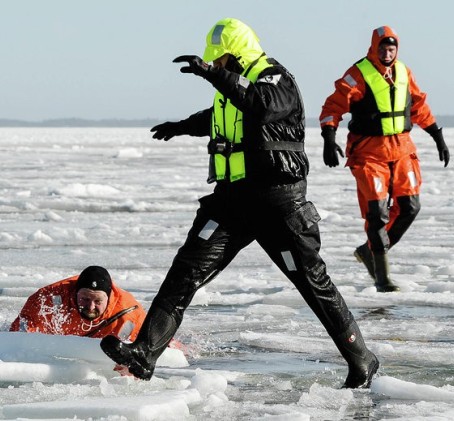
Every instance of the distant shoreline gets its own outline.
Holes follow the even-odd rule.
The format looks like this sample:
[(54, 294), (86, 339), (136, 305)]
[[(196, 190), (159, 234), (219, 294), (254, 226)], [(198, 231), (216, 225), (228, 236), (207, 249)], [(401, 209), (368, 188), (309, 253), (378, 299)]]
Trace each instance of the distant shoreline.
[[(42, 127), (53, 128), (76, 127), (99, 128), (103, 127), (107, 128), (150, 127), (167, 120), (159, 119), (101, 119), (97, 120), (76, 118), (62, 118), (60, 119), (50, 119), (38, 121), (32, 121), (13, 119), (0, 119), (0, 127), (6, 128), (23, 127)], [(454, 115), (440, 115), (436, 116), (437, 122), (440, 127), (454, 127)], [(306, 127), (319, 127), (318, 118), (306, 118)], [(178, 118), (169, 118), (170, 121), (178, 121)], [(345, 126), (345, 122), (342, 122), (342, 126)]]

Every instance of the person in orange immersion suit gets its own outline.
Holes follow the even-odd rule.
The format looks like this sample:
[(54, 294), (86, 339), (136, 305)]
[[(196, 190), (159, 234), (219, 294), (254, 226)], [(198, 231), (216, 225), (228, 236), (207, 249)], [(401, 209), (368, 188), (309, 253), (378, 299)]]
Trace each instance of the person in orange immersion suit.
[[(11, 324), (10, 331), (27, 332), (38, 332), (46, 334), (86, 336), (96, 338), (102, 338), (108, 335), (113, 335), (123, 340), (132, 341), (136, 338), (140, 328), (146, 316), (145, 310), (132, 294), (118, 287), (113, 281), (109, 273), (105, 268), (98, 266), (89, 266), (78, 275), (70, 277), (43, 287), (30, 296), (16, 318)], [(127, 374), (127, 368), (117, 365), (114, 369), (122, 374)]]
[(410, 69), (397, 59), (400, 38), (389, 26), (382, 26), (373, 31), (371, 45), (366, 56), (351, 66), (335, 84), (335, 91), (326, 100), (322, 108), (320, 120), (324, 142), (323, 158), (326, 165), (333, 168), (340, 164), (338, 155), (344, 156), (342, 149), (336, 142), (336, 130), (345, 113), (351, 113), (346, 149), (347, 164), (356, 180), (358, 200), (362, 217), (365, 221), (366, 243), (356, 248), (354, 254), (358, 261), (363, 263), (374, 280), (377, 292), (388, 292), (399, 291), (399, 287), (391, 281), (388, 257), (388, 250), (398, 243), (415, 219), (420, 209), (421, 172), (416, 147), (411, 138), (410, 133), (413, 124), (417, 124), (431, 136), (436, 144), (440, 160), (447, 166), (451, 156), (443, 137), (442, 128), (439, 128), (426, 100), (426, 95), (419, 88)]

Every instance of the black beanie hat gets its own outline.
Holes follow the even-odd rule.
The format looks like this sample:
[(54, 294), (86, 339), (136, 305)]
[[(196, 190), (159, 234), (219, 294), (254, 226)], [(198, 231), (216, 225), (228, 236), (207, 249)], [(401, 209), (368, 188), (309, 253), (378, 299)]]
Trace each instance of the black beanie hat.
[(112, 280), (109, 273), (105, 268), (98, 266), (89, 266), (81, 272), (77, 281), (76, 282), (76, 293), (83, 288), (94, 290), (104, 291), (109, 298), (111, 293), (112, 285)]
[(393, 37), (385, 37), (387, 38), (383, 38), (380, 42), (380, 45), (385, 44), (389, 45), (393, 45), (397, 47), (398, 43), (397, 44), (397, 39)]

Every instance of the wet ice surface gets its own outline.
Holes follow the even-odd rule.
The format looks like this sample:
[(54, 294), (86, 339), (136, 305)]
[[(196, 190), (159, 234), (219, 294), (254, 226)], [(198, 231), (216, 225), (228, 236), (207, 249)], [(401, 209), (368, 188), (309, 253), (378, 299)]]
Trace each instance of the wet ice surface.
[[(84, 419), (135, 420), (164, 419), (261, 420), (454, 419), (454, 315), (453, 210), (452, 167), (444, 168), (431, 138), (418, 128), (414, 130), (423, 172), (422, 211), (402, 242), (391, 251), (391, 268), (402, 293), (377, 294), (365, 269), (357, 263), (351, 252), (365, 240), (356, 200), (356, 187), (348, 168), (327, 169), (322, 162), (322, 142), (318, 129), (308, 129), (307, 149), (311, 164), (308, 197), (321, 213), (322, 253), (332, 277), (358, 321), (369, 347), (377, 354), (382, 365), (370, 391), (340, 390), (348, 369), (329, 337), (290, 283), (255, 244), (243, 251), (221, 275), (195, 296), (176, 338), (185, 343), (188, 366), (182, 366), (180, 356), (157, 368), (155, 377), (148, 383), (114, 375), (108, 362), (85, 361), (92, 353), (80, 340), (86, 338), (63, 338), (55, 355), (67, 347), (80, 355), (58, 361), (60, 369), (43, 356), (50, 338), (38, 338), (29, 341), (42, 349), (33, 358), (19, 339), (8, 344), (21, 358), (13, 359), (0, 350), (0, 419)], [(42, 286), (78, 272), (90, 264), (105, 265), (120, 286), (130, 291), (148, 308), (191, 224), (200, 197), (213, 189), (205, 183), (207, 172), (206, 140), (186, 137), (166, 142), (152, 140), (148, 129), (39, 129), (0, 129), (1, 172), (0, 189), (0, 341), (6, 340), (8, 327), (30, 294)], [(454, 129), (444, 130), (448, 145), (453, 145)], [(340, 130), (338, 140), (343, 145), (346, 131)]]

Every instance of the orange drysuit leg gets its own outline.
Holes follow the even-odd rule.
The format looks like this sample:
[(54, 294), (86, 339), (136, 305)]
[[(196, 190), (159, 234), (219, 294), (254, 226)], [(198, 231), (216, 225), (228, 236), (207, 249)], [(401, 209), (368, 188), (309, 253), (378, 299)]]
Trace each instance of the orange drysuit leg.
[(419, 165), (416, 155), (411, 155), (390, 163), (375, 162), (367, 162), (362, 166), (354, 166), (350, 169), (356, 180), (358, 199), (362, 217), (365, 221), (365, 230), (367, 234), (371, 250), (375, 252), (382, 252), (397, 243), (414, 220), (420, 208), (419, 195), (421, 180)]
[(389, 248), (389, 239), (387, 234), (386, 227), (389, 222), (389, 212), (387, 200), (391, 173), (388, 163), (374, 162), (367, 162), (362, 166), (356, 165), (351, 167), (352, 173), (356, 179), (358, 200), (362, 217), (365, 221), (365, 229), (369, 242), (370, 247), (372, 251), (382, 251)]
[(390, 221), (386, 227), (391, 247), (398, 243), (404, 234), (414, 221), (421, 208), (419, 198), (420, 188), (422, 180), (419, 162), (416, 155), (412, 154), (394, 162), (393, 170), (392, 205), (390, 211)]

